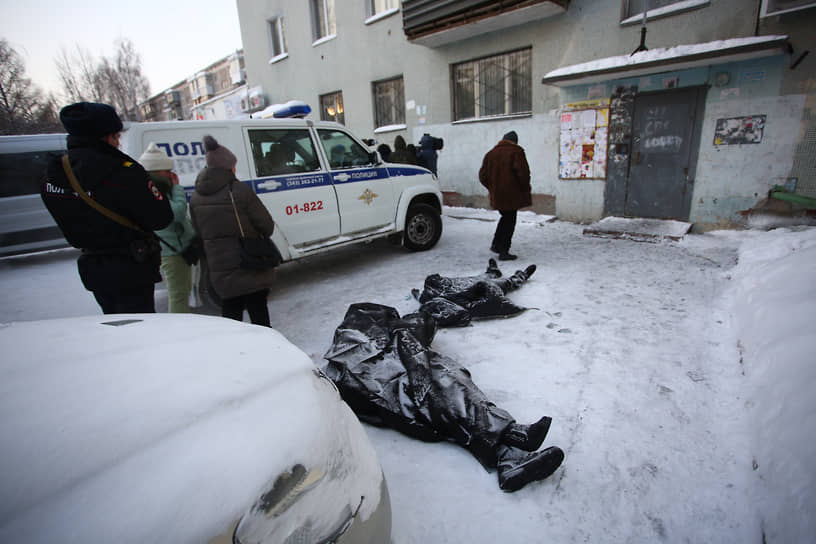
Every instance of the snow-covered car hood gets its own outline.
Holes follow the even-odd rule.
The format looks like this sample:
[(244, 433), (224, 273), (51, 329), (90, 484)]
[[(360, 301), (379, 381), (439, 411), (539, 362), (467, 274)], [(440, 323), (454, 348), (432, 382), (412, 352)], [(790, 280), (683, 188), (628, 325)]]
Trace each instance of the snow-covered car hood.
[(318, 376), (311, 360), (275, 330), (208, 316), (155, 314), (87, 317), (0, 325), (0, 463), (0, 541), (37, 542), (203, 542), (223, 532), (269, 489), (275, 477), (297, 464), (320, 465), (328, 454), (358, 459), (335, 490), (363, 520), (376, 508), (382, 475), (378, 459), (363, 430), (328, 379)]

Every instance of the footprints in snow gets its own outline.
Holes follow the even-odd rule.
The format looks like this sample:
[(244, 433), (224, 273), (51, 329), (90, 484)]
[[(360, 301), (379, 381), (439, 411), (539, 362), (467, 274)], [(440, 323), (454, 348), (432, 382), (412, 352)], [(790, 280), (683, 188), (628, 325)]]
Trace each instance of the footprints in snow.
[[(554, 322), (551, 322), (546, 325), (546, 329), (558, 329), (557, 332), (560, 333), (569, 334), (573, 332), (568, 328), (558, 328), (560, 325)], [(559, 318), (562, 316), (562, 312), (553, 312), (555, 313), (545, 312), (550, 316), (555, 318)]]

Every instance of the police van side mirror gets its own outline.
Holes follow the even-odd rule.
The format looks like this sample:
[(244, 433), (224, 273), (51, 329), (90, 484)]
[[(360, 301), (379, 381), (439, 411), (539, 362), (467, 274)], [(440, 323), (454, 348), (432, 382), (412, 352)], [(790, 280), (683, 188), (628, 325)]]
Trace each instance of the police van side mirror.
[(368, 163), (371, 164), (380, 164), (380, 159), (378, 153), (375, 151), (368, 153)]

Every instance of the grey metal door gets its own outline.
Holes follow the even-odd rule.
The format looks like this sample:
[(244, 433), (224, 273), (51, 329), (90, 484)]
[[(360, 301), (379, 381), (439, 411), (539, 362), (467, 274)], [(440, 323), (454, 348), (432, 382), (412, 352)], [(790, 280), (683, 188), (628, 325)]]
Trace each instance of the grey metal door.
[(625, 203), (625, 216), (687, 220), (689, 215), (699, 139), (703, 90), (698, 88), (684, 89), (636, 96), (634, 105), (632, 154)]

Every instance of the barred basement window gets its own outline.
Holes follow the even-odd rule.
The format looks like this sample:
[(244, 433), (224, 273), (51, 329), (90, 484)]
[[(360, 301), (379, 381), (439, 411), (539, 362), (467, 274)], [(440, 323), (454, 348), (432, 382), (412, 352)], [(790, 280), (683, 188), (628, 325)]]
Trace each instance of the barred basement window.
[(403, 76), (399, 77), (372, 83), (372, 89), (374, 105), (375, 128), (405, 123), (405, 105)]
[(342, 91), (320, 95), (320, 104), (321, 108), (320, 115), (322, 121), (333, 121), (344, 125), (344, 109)]
[(454, 121), (459, 120), (518, 114), (531, 113), (532, 104), (531, 48), (520, 50), (452, 65)]

